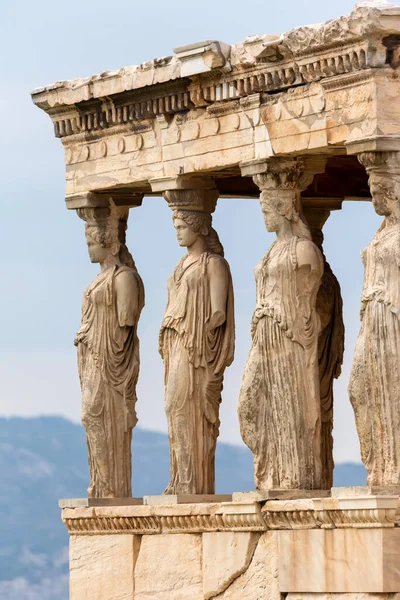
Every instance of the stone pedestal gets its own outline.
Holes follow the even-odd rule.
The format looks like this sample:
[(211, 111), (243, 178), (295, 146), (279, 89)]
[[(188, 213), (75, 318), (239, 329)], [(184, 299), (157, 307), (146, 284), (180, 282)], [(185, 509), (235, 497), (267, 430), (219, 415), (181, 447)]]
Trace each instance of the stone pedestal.
[(247, 500), (228, 502), (222, 501), (165, 505), (155, 504), (75, 507), (62, 508), (62, 518), (70, 533), (70, 600), (280, 600), (288, 596), (289, 600), (349, 599), (372, 598), (393, 599), (400, 589), (400, 516), (398, 495), (372, 495), (365, 487), (358, 496), (352, 487), (348, 496), (344, 487), (340, 493), (327, 497), (292, 499), (274, 500)]

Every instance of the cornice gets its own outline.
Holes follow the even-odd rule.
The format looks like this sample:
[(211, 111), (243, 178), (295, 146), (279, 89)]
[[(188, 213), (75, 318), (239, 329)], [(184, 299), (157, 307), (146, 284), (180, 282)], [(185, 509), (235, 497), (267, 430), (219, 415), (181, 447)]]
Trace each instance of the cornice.
[[(400, 7), (358, 7), (350, 15), (315, 26), (300, 27), (280, 36), (255, 36), (230, 48), (229, 70), (213, 67), (213, 63), (202, 72), (188, 76), (182, 65), (187, 65), (187, 57), (168, 57), (154, 60), (135, 67), (128, 67), (78, 80), (62, 82), (35, 90), (32, 94), (33, 102), (48, 113), (53, 120), (56, 137), (66, 138), (80, 134), (92, 134), (113, 128), (190, 111), (195, 107), (204, 107), (223, 112), (225, 104), (259, 94), (264, 96), (314, 82), (322, 82), (326, 90), (342, 85), (341, 78), (348, 78), (347, 86), (360, 81), (373, 69), (392, 68), (387, 65), (389, 48), (385, 46), (384, 39), (400, 33)], [(218, 46), (218, 42), (206, 42), (204, 48), (209, 44)]]

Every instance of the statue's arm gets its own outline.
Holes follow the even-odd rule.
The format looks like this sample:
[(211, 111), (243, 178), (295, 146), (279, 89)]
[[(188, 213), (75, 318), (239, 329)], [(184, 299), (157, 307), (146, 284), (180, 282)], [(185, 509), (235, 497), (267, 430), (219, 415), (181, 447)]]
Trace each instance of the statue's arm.
[(133, 326), (137, 323), (139, 306), (139, 286), (134, 273), (124, 270), (116, 274), (115, 279), (115, 285), (116, 305), (118, 321), (120, 327), (129, 326)]
[(226, 319), (226, 313), (228, 292), (229, 280), (229, 276), (225, 262), (218, 259), (210, 261), (208, 270), (209, 278), (211, 302), (211, 317), (208, 326), (208, 330), (213, 330), (223, 324)]
[(310, 300), (313, 295), (318, 289), (320, 285), (323, 272), (323, 264), (322, 257), (317, 247), (310, 241), (303, 240), (298, 242), (296, 250), (297, 258), (296, 284), (299, 307), (304, 316), (311, 317), (311, 305)]

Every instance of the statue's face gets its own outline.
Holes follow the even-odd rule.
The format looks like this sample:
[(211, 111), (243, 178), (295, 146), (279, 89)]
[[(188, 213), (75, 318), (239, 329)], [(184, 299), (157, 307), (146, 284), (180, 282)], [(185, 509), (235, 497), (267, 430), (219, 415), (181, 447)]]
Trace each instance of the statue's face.
[(398, 185), (396, 181), (390, 177), (383, 177), (378, 174), (371, 173), (369, 180), (369, 184), (374, 208), (378, 215), (385, 216), (390, 216), (393, 212), (396, 199), (395, 188)]
[(109, 249), (102, 246), (91, 237), (90, 235), (86, 234), (86, 238), (88, 250), (89, 258), (92, 263), (102, 263), (107, 257), (110, 251)]
[(199, 237), (197, 233), (192, 230), (186, 223), (186, 222), (178, 218), (174, 220), (174, 225), (176, 232), (178, 242), (180, 246), (185, 247), (189, 247), (193, 245)]
[(262, 206), (262, 209), (264, 217), (266, 228), (268, 232), (275, 232), (279, 230), (285, 220), (285, 217), (281, 215), (268, 203), (264, 202)]

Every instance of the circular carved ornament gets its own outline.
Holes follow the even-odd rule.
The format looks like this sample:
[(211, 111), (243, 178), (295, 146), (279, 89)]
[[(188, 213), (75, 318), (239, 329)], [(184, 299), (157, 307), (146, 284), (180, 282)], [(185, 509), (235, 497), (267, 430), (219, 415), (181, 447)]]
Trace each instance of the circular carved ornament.
[(100, 156), (104, 158), (107, 154), (107, 146), (106, 142), (102, 141), (100, 145)]
[(214, 134), (218, 134), (218, 133), (220, 130), (220, 122), (218, 118), (214, 118), (212, 122), (212, 129)]
[(89, 159), (90, 157), (90, 148), (87, 144), (86, 146), (84, 146), (82, 150), (83, 156), (83, 158), (85, 161)]
[(143, 137), (141, 134), (137, 134), (134, 139), (135, 139), (135, 149), (137, 150), (141, 150), (143, 146), (144, 142)]
[(125, 140), (126, 139), (122, 138), (118, 140), (118, 145), (117, 143), (118, 150), (121, 154), (124, 153), (126, 147)]
[(189, 139), (198, 139), (200, 134), (200, 124), (197, 122), (191, 122), (188, 128), (189, 132), (188, 131)]

